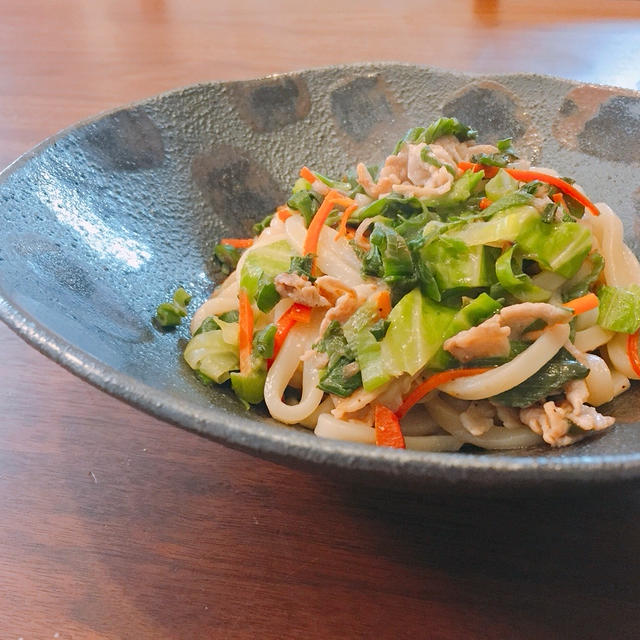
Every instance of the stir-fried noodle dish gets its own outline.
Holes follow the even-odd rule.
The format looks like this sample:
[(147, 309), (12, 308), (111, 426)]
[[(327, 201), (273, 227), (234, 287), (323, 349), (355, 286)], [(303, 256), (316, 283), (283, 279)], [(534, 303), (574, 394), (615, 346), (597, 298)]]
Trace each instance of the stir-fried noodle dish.
[[(246, 407), (264, 402), (273, 419), (310, 428), (319, 437), (430, 451), (456, 451), (465, 443), (488, 449), (510, 449), (545, 444), (561, 448), (612, 426), (615, 420), (598, 409), (629, 388), (631, 379), (639, 379), (640, 263), (624, 243), (622, 222), (605, 203), (592, 203), (581, 186), (552, 169), (536, 167), (516, 155), (510, 139), (479, 145), (475, 131), (452, 118), (441, 118), (429, 126), (410, 129), (379, 168), (359, 163), (353, 172), (336, 181), (304, 166), (287, 202), (254, 226), (252, 238), (225, 238), (214, 248), (214, 262), (226, 277), (191, 317), (191, 336), (183, 357), (204, 384), (228, 384)], [(160, 305), (156, 320), (163, 326), (177, 325), (185, 315), (190, 296), (180, 288), (171, 302)]]

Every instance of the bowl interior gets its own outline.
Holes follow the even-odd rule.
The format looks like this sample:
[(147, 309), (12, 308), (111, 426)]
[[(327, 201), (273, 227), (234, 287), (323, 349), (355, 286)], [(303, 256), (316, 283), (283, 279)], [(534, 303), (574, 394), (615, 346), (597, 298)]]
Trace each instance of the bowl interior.
[(579, 85), (565, 80), (529, 75), (471, 77), (415, 66), (379, 64), (336, 67), (242, 82), (197, 85), (131, 105), (70, 128), (25, 155), (0, 176), (0, 317), (31, 343), (90, 382), (158, 416), (245, 450), (296, 464), (322, 465), (355, 473), (411, 478), (417, 482), (464, 482), (470, 472), (490, 483), (516, 477), (526, 482), (557, 475), (573, 479), (594, 477), (596, 469), (608, 477), (637, 475), (640, 461), (640, 403), (636, 386), (617, 401), (612, 410), (622, 424), (613, 431), (565, 450), (500, 453), (428, 454), (382, 451), (355, 445), (320, 441), (309, 434), (276, 425), (258, 410), (247, 413), (228, 390), (202, 387), (180, 358), (188, 334), (186, 324), (175, 332), (161, 333), (150, 322), (156, 306), (181, 285), (193, 294), (192, 310), (211, 292), (210, 252), (218, 237), (248, 235), (252, 224), (282, 203), (303, 164), (337, 175), (359, 162), (380, 163), (406, 129), (445, 113), (477, 128), (483, 141), (513, 136), (516, 147), (540, 165), (553, 166), (585, 185), (593, 200), (608, 202), (624, 220), (627, 244), (638, 254), (640, 199), (638, 186), (640, 102), (638, 94), (620, 89)]

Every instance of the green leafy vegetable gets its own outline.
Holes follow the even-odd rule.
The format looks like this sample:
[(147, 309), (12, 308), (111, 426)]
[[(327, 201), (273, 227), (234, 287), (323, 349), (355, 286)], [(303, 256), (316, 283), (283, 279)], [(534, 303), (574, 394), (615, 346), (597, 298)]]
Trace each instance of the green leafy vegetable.
[[(457, 312), (446, 329), (443, 337), (443, 341), (465, 330), (478, 325), (496, 313), (502, 306), (499, 302), (485, 293), (481, 293), (478, 297), (470, 301)], [(432, 369), (445, 369), (452, 368), (457, 365), (457, 360), (447, 352), (440, 348), (434, 356), (428, 363), (428, 367)]]
[(443, 163), (436, 157), (430, 147), (428, 145), (422, 149), (420, 154), (422, 161), (427, 163), (438, 168), (444, 167), (454, 178), (457, 176), (457, 172), (455, 168), (449, 164)]
[(287, 240), (280, 240), (255, 248), (247, 255), (240, 271), (240, 287), (244, 288), (253, 300), (260, 287), (264, 286), (265, 282), (272, 282), (275, 276), (288, 270), (291, 258), (296, 254)]
[(416, 278), (411, 253), (404, 238), (391, 227), (376, 222), (369, 238), (372, 249), (377, 249), (377, 253), (373, 254), (376, 261), (379, 254), (381, 261), (381, 277), (389, 284), (392, 291), (392, 299), (397, 300), (416, 284)]
[(519, 182), (504, 170), (500, 169), (494, 177), (489, 180), (485, 186), (485, 192), (487, 197), (494, 202), (496, 202), (505, 196), (510, 194), (518, 190)]
[(347, 193), (351, 191), (351, 184), (347, 182), (332, 179), (325, 176), (315, 171), (313, 172), (317, 179), (332, 189), (343, 192), (347, 192)]
[(432, 123), (427, 127), (416, 127), (409, 130), (401, 140), (397, 143), (393, 153), (397, 154), (405, 143), (417, 144), (422, 143), (430, 144), (439, 138), (446, 135), (455, 135), (461, 142), (477, 137), (477, 131), (467, 126), (462, 124), (455, 118), (447, 118), (441, 117)]
[(273, 357), (275, 335), (277, 331), (277, 327), (275, 324), (271, 323), (261, 330), (254, 333), (252, 349), (254, 356), (266, 360)]
[(442, 210), (453, 209), (458, 208), (470, 198), (481, 181), (484, 177), (484, 171), (475, 172), (468, 170), (459, 178), (453, 182), (451, 189), (445, 194), (424, 200), (423, 204), (431, 208)]
[(193, 336), (187, 345), (184, 352), (184, 358), (191, 368), (202, 373), (218, 384), (228, 379), (231, 371), (237, 370), (239, 366), (238, 351), (237, 345), (231, 344), (225, 341), (225, 337), (222, 331), (207, 331)]
[(369, 329), (371, 333), (377, 341), (381, 341), (384, 337), (390, 325), (389, 321), (384, 319), (380, 319), (372, 325)]
[(250, 404), (257, 404), (263, 401), (264, 395), (264, 386), (267, 372), (265, 366), (253, 368), (246, 375), (239, 372), (234, 372), (230, 374), (232, 388), (238, 398), (244, 402)]
[(518, 159), (512, 146), (512, 138), (508, 138), (503, 140), (499, 140), (496, 144), (499, 152), (492, 154), (477, 154), (472, 157), (472, 161), (486, 166), (503, 167), (512, 162)]
[(300, 212), (304, 219), (307, 228), (317, 210), (321, 201), (321, 197), (313, 191), (301, 189), (293, 193), (287, 202), (287, 206)]
[(288, 273), (296, 274), (307, 277), (311, 281), (315, 280), (312, 276), (312, 271), (314, 256), (313, 254), (308, 254), (302, 257), (296, 256), (292, 256), (289, 268)]
[(352, 214), (351, 221), (360, 222), (365, 219), (378, 216), (382, 216), (393, 219), (400, 215), (408, 217), (424, 213), (425, 209), (421, 201), (415, 197), (406, 197), (401, 194), (391, 193), (389, 195), (375, 200)]
[(218, 317), (223, 321), (229, 323), (237, 323), (239, 319), (239, 311), (235, 310), (225, 312), (221, 313)]
[(520, 191), (516, 191), (503, 196), (494, 202), (482, 212), (482, 218), (490, 218), (496, 214), (505, 210), (526, 205), (530, 205), (533, 201), (533, 196), (525, 192)]
[(515, 407), (527, 407), (560, 391), (565, 383), (575, 379), (582, 379), (588, 375), (589, 369), (580, 363), (565, 349), (561, 348), (556, 355), (529, 378), (515, 387), (492, 398), (497, 402), (506, 406)]
[(521, 230), (517, 237), (517, 241), (524, 256), (536, 261), (542, 268), (558, 274), (566, 278), (571, 278), (577, 272), (592, 248), (592, 238), (591, 231), (585, 226), (575, 222), (545, 223), (539, 217), (534, 223)]
[(589, 291), (592, 284), (595, 283), (604, 267), (604, 261), (602, 256), (597, 252), (593, 252), (585, 261), (573, 278), (567, 282), (563, 288), (562, 296), (564, 302), (586, 295)]
[(381, 342), (382, 354), (386, 369), (393, 377), (405, 372), (413, 375), (423, 368), (442, 345), (448, 325), (456, 314), (456, 310), (433, 301), (421, 294), (420, 289), (416, 288), (404, 296), (393, 308), (387, 319), (390, 323), (387, 333)]
[(631, 334), (636, 332), (640, 327), (640, 285), (630, 285), (629, 287), (605, 286), (600, 287), (597, 294), (600, 302), (599, 307), (598, 323), (602, 328), (618, 332)]
[(214, 316), (208, 316), (200, 325), (198, 329), (194, 332), (193, 336), (210, 331), (214, 331), (221, 330)]
[(192, 297), (181, 287), (174, 292), (172, 302), (161, 303), (157, 308), (155, 319), (158, 325), (164, 328), (169, 328), (178, 326), (181, 322), (182, 318), (187, 315), (186, 307), (189, 303)]
[[(362, 378), (357, 365), (353, 366), (355, 362), (355, 353), (348, 343), (345, 337), (339, 322), (332, 321), (319, 342), (314, 347), (316, 351), (325, 353), (330, 357), (326, 368), (321, 372), (318, 387), (327, 392), (343, 397), (347, 397), (362, 385)], [(355, 374), (350, 369), (356, 369)]]
[(255, 293), (255, 298), (256, 304), (260, 311), (267, 313), (275, 306), (280, 299), (280, 296), (273, 281), (268, 278), (263, 274), (260, 278)]
[(242, 250), (227, 244), (220, 243), (215, 246), (213, 252), (213, 260), (215, 269), (226, 275), (230, 274), (236, 267), (240, 257), (242, 254)]
[(460, 295), (470, 289), (488, 287), (496, 281), (493, 271), (493, 264), (495, 260), (495, 249), (481, 245), (469, 246), (460, 240), (445, 236), (440, 236), (420, 249), (419, 255), (424, 264), (428, 266), (436, 281), (438, 289), (442, 294)]
[(504, 252), (498, 259), (495, 264), (495, 269), (498, 280), (503, 287), (517, 299), (524, 302), (543, 302), (548, 300), (551, 296), (552, 292), (544, 289), (534, 284), (528, 275), (522, 272), (522, 256), (515, 257), (516, 246), (514, 245)]
[(259, 222), (254, 224), (252, 228), (252, 231), (255, 236), (260, 235), (265, 228), (269, 227), (272, 220), (275, 214), (271, 213), (266, 216)]
[(357, 361), (359, 366), (362, 385), (365, 391), (373, 391), (390, 380), (390, 374), (386, 371), (381, 354), (381, 345), (369, 329), (363, 329), (357, 336), (355, 342), (355, 348)]

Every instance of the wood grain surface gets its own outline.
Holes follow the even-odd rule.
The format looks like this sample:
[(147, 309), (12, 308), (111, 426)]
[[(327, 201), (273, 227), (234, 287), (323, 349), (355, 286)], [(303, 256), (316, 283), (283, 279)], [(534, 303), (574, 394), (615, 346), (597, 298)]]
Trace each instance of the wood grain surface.
[[(487, 495), (477, 499), (407, 494), (348, 485), (280, 467), (225, 448), (155, 420), (102, 393), (53, 364), (0, 325), (0, 640), (198, 638), (640, 638), (639, 487), (627, 486), (576, 495)], [(435, 2), (430, 1), (297, 3), (292, 1), (118, 0), (0, 0), (0, 165), (4, 166), (44, 137), (86, 116), (162, 91), (200, 81), (242, 78), (340, 62), (385, 60), (413, 62), (466, 71), (532, 71), (640, 89), (640, 2), (617, 0), (601, 2), (535, 0)]]

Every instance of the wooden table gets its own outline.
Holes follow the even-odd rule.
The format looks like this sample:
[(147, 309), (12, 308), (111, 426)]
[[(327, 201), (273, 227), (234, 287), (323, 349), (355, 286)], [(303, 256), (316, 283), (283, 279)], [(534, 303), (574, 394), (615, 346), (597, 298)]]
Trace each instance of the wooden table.
[[(576, 496), (485, 496), (481, 500), (413, 495), (354, 487), (283, 468), (225, 448), (155, 420), (90, 387), (41, 356), (2, 326), (0, 332), (0, 636), (2, 640), (125, 638), (623, 638), (640, 637), (638, 488)], [(295, 3), (290, 1), (70, 0), (0, 0), (0, 164), (5, 165), (36, 142), (79, 119), (126, 102), (197, 81), (252, 77), (311, 66), (376, 59), (415, 62), (468, 71), (532, 71), (640, 88), (640, 1), (583, 2), (478, 0), (444, 3), (432, 1)]]

